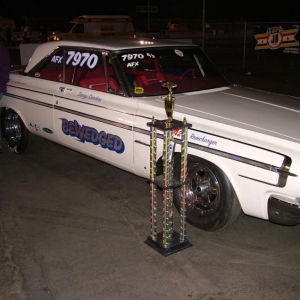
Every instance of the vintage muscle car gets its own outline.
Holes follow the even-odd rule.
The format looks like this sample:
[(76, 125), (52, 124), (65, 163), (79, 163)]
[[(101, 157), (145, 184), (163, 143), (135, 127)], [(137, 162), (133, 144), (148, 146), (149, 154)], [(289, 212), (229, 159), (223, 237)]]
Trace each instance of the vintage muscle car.
[[(181, 42), (154, 39), (146, 40), (130, 38), (103, 38), (99, 39), (50, 42), (39, 45), (26, 66), (11, 72), (7, 90), (0, 103), (2, 110), (2, 128), (4, 139), (11, 150), (20, 154), (25, 153), (29, 134), (34, 134), (82, 153), (147, 179), (150, 179), (150, 120), (166, 120), (165, 99), (168, 94), (175, 98), (174, 120), (186, 120), (190, 126), (187, 133), (186, 186), (186, 220), (202, 230), (211, 231), (220, 230), (232, 224), (240, 213), (259, 218), (283, 225), (299, 225), (300, 216), (300, 99), (229, 84), (203, 52), (200, 46)], [(182, 169), (181, 142), (182, 130), (174, 130), (172, 160), (175, 180), (179, 178)], [(156, 164), (156, 176), (164, 174), (163, 135), (158, 132)], [(174, 205), (180, 211), (182, 196), (180, 188), (175, 187), (173, 195)], [(166, 83), (170, 83), (170, 92), (166, 87)]]

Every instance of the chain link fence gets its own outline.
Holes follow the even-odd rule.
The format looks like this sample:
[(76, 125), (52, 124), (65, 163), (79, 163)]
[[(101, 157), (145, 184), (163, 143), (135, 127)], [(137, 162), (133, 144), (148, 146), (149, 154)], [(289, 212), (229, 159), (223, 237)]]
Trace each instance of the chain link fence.
[(257, 41), (254, 37), (254, 28), (258, 26), (263, 27), (277, 27), (289, 24), (300, 24), (300, 22), (296, 23), (270, 22), (266, 23), (260, 22), (235, 22), (233, 23), (212, 23), (207, 25), (202, 42), (205, 51), (219, 69), (223, 72), (233, 72), (277, 79), (285, 81), (291, 81), (300, 82), (300, 55), (292, 53), (284, 53), (269, 49), (259, 50), (255, 50)]

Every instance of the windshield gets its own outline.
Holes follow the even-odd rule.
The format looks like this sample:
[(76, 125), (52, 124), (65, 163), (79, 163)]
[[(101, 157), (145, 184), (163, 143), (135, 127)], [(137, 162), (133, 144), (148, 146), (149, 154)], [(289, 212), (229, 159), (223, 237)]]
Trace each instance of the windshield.
[(123, 71), (132, 92), (132, 96), (153, 96), (165, 94), (167, 91), (165, 87), (161, 87), (163, 82), (173, 82), (176, 86), (173, 90), (173, 94), (211, 89), (226, 86), (228, 83), (203, 52), (200, 47), (187, 47), (183, 46), (181, 47), (150, 48), (143, 50), (139, 49), (123, 52), (118, 54), (119, 61), (122, 65)]

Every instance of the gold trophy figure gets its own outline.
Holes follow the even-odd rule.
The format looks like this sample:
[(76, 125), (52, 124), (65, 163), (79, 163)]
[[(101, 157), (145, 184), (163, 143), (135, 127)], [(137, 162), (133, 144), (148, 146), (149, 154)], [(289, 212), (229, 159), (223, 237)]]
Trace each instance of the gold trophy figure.
[(165, 109), (166, 115), (168, 119), (167, 121), (169, 125), (172, 123), (173, 119), (173, 115), (175, 104), (175, 98), (172, 93), (172, 89), (178, 86), (177, 85), (177, 84), (170, 82), (166, 82), (162, 84), (162, 87), (164, 87), (168, 89), (169, 90), (169, 94), (165, 97)]

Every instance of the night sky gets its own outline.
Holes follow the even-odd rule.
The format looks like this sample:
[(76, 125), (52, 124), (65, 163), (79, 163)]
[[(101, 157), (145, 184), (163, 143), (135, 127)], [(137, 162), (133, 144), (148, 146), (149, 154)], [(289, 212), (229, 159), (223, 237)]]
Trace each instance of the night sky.
[[(66, 18), (87, 14), (101, 15), (102, 14), (123, 14), (130, 15), (134, 21), (135, 18), (147, 18), (147, 13), (137, 13), (136, 6), (148, 6), (148, 0), (130, 0), (132, 1), (112, 0), (103, 1), (87, 0), (78, 3), (78, 2), (68, 0), (60, 1), (46, 2), (38, 0), (28, 0), (17, 3), (12, 1), (6, 1), (5, 5), (2, 5), (0, 16), (5, 17), (11, 17), (17, 22), (21, 21), (22, 16), (44, 18), (57, 18), (61, 17)], [(205, 0), (205, 20), (216, 21), (241, 21), (254, 22), (259, 21), (266, 22), (270, 21), (279, 22), (296, 22), (300, 23), (300, 0), (287, 0), (280, 2), (272, 0), (251, 0), (247, 1), (243, 0)], [(150, 6), (157, 6), (158, 10), (157, 14), (150, 14), (155, 18), (182, 18), (183, 20), (192, 19), (202, 19), (202, 14), (203, 0), (159, 0), (149, 0)]]
[[(136, 14), (136, 6), (147, 6), (148, 0), (129, 0), (131, 1), (113, 0), (102, 1), (88, 0), (77, 2), (68, 0), (60, 1), (51, 1), (47, 2), (38, 0), (27, 0), (18, 2), (17, 6), (15, 1), (5, 1), (5, 4), (1, 6), (0, 16), (5, 17), (20, 17), (25, 14), (29, 16), (37, 17), (41, 15), (48, 17), (58, 17), (56, 16), (71, 17), (86, 14), (130, 14), (133, 18)], [(205, 0), (206, 12), (206, 19), (231, 20), (264, 21), (299, 21), (300, 4), (300, 0), (287, 0), (279, 2), (272, 0)], [(198, 18), (202, 16), (202, 0), (172, 0), (149, 0), (149, 6), (158, 6), (158, 16), (189, 18)]]

